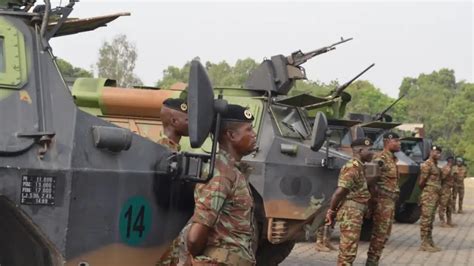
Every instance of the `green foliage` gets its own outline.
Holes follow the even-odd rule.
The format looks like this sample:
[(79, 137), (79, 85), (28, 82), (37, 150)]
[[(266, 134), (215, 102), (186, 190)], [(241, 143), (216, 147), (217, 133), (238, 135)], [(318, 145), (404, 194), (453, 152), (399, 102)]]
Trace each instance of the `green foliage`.
[[(235, 66), (230, 66), (227, 62), (223, 61), (216, 64), (215, 63), (207, 62), (204, 64), (205, 66), (211, 81), (216, 86), (243, 86), (251, 71), (255, 69), (258, 65), (253, 59), (248, 58), (243, 60), (237, 60)], [(183, 67), (179, 68), (170, 65), (167, 69), (163, 71), (163, 78), (157, 82), (157, 86), (160, 87), (167, 88), (177, 82), (183, 82), (187, 83), (190, 69), (190, 64), (188, 61)]]
[(110, 42), (105, 41), (99, 51), (99, 59), (96, 65), (98, 69), (98, 76), (106, 78), (113, 79), (117, 81), (118, 86), (123, 87), (130, 87), (136, 85), (142, 85), (141, 81), (134, 73), (137, 56), (138, 56), (136, 48), (134, 44), (128, 41), (126, 35), (118, 35)]
[(68, 62), (62, 59), (58, 58), (57, 58), (56, 62), (61, 73), (64, 77), (69, 78), (89, 77), (93, 77), (93, 75), (91, 72), (81, 68), (77, 67), (75, 67)]
[[(429, 74), (420, 74), (418, 78), (405, 78), (402, 82), (400, 89), (400, 93), (407, 93), (407, 97), (402, 101), (406, 111), (406, 121), (423, 123), (425, 128), (426, 135), (434, 140), (435, 143), (444, 146), (444, 151), (448, 153), (463, 156), (468, 160), (471, 165), (474, 160), (474, 145), (472, 142), (474, 139), (473, 131), (474, 127), (474, 84), (462, 82), (456, 82), (454, 70), (442, 69)], [(474, 167), (470, 167), (472, 175), (474, 173)]]

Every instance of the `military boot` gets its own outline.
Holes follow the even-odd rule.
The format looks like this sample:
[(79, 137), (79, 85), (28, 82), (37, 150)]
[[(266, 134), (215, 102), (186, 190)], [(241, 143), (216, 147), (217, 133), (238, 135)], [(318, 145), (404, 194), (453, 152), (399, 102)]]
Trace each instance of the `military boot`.
[(419, 249), (419, 251), (433, 252), (437, 252), (439, 250), (437, 250), (433, 247), (432, 247), (430, 242), (429, 241), (427, 237), (422, 237), (422, 241), (421, 245)]
[(331, 241), (325, 241), (325, 246), (331, 250), (329, 251), (336, 251), (337, 249), (337, 248), (333, 246), (330, 242)]
[(330, 248), (326, 246), (323, 242), (318, 242), (320, 241), (316, 242), (315, 246), (315, 250), (321, 252), (330, 252), (331, 250)]
[(439, 219), (441, 224), (445, 223), (446, 221), (444, 216), (440, 210), (439, 215)]
[(428, 238), (428, 241), (432, 248), (436, 250), (435, 252), (441, 251), (442, 249), (434, 244), (434, 242), (431, 236)]
[(463, 211), (461, 207), (459, 208), (457, 213), (462, 214), (463, 214)]
[(452, 218), (450, 217), (448, 217), (447, 221), (447, 225), (452, 228), (452, 227), (456, 227), (457, 225), (452, 222)]
[(380, 264), (376, 261), (372, 260), (371, 261), (369, 257), (366, 262), (365, 266), (377, 266)]
[(451, 227), (449, 226), (448, 223), (445, 222), (447, 221), (440, 221), (440, 227), (447, 228)]

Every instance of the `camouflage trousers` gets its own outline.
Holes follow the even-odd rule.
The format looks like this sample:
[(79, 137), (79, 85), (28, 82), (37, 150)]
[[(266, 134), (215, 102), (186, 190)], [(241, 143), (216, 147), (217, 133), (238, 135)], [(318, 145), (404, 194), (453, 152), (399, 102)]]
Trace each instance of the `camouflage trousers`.
[(462, 210), (463, 201), (464, 195), (464, 184), (456, 184), (454, 185), (453, 194), (453, 211), (457, 210), (456, 209), (456, 203), (458, 197), (459, 199), (458, 206), (458, 210)]
[(432, 236), (433, 224), (435, 217), (437, 207), (439, 203), (440, 193), (440, 189), (432, 186), (426, 186), (423, 190), (421, 196), (420, 202), (421, 208), (420, 229), (420, 233), (422, 241), (432, 240)]
[(189, 223), (185, 226), (176, 239), (174, 239), (172, 243), (156, 264), (156, 266), (175, 266), (179, 264), (181, 258), (182, 260), (187, 257), (186, 238), (188, 232), (192, 223), (188, 222)]
[(441, 191), (440, 201), (439, 206), (439, 217), (441, 221), (445, 221), (445, 213), (448, 221), (451, 221), (451, 217), (453, 205), (453, 189), (450, 187), (443, 187)]
[(363, 219), (365, 211), (361, 208), (350, 207), (345, 204), (338, 210), (337, 217), (337, 221), (340, 227), (340, 239), (338, 261), (337, 265), (352, 265), (352, 264), (356, 257)]
[[(316, 233), (316, 242), (319, 243), (323, 243), (324, 241), (324, 233), (325, 227), (323, 223), (318, 229)], [(327, 232), (326, 238), (330, 240), (333, 230), (330, 226), (329, 229)]]
[(375, 205), (372, 211), (373, 226), (369, 249), (367, 254), (368, 256), (367, 261), (377, 264), (382, 254), (385, 245), (390, 235), (394, 217), (395, 209), (395, 199), (384, 196), (379, 196), (375, 198)]

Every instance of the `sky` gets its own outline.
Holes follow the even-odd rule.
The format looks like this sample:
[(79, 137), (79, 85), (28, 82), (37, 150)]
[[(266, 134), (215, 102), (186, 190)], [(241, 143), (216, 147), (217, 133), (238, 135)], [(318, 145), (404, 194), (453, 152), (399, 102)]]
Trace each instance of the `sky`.
[(89, 17), (122, 12), (131, 12), (131, 16), (119, 18), (107, 26), (94, 31), (56, 38), (51, 41), (54, 54), (78, 66), (89, 70), (97, 62), (99, 49), (104, 41), (109, 41), (119, 34), (124, 34), (137, 46), (138, 56), (135, 72), (146, 85), (154, 85), (163, 75), (163, 70), (172, 65), (180, 67), (198, 55), (202, 61), (220, 62), (224, 60), (233, 65), (239, 59), (250, 57), (260, 62), (264, 59), (279, 54), (288, 55), (297, 50), (310, 51), (337, 42), (342, 37), (355, 39), (337, 47), (337, 49), (314, 58), (304, 65), (309, 80), (317, 80), (328, 83), (332, 80), (347, 81), (372, 63), (377, 64), (361, 78), (368, 80), (385, 93), (393, 97), (398, 96), (398, 89), (404, 77), (417, 77), (422, 73), (429, 73), (444, 68), (454, 69), (458, 81), (474, 82), (474, 28), (473, 24), (474, 6), (472, 1), (302, 1), (234, 1), (204, 2), (119, 0), (80, 0), (70, 17)]

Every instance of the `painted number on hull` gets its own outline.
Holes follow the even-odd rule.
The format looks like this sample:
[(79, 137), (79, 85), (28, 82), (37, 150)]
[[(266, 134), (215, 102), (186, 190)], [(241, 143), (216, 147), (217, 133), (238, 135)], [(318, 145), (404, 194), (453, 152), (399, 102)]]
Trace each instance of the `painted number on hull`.
[(123, 206), (121, 210), (119, 228), (122, 241), (130, 245), (135, 246), (140, 244), (145, 240), (147, 235), (151, 228), (151, 209), (149, 204), (146, 199), (140, 196), (136, 196), (129, 199)]

